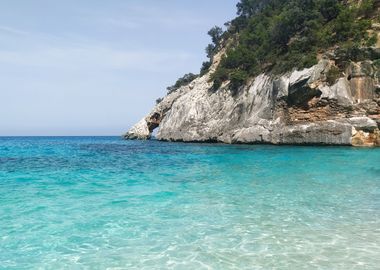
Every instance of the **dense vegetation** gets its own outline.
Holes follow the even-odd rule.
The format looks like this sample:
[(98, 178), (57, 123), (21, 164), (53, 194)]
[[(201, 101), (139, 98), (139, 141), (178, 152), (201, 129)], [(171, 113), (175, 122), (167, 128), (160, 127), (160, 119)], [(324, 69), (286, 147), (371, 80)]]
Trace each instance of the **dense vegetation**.
[(374, 0), (362, 0), (360, 5), (357, 1), (329, 0), (241, 0), (237, 5), (238, 17), (226, 25), (228, 29), (223, 34), (219, 34), (219, 41), (213, 44), (213, 54), (222, 43), (232, 39), (233, 46), (229, 47), (218, 68), (212, 76), (214, 83), (214, 89), (218, 89), (223, 81), (230, 80), (230, 87), (234, 92), (250, 77), (266, 71), (270, 71), (276, 74), (282, 73), (295, 68), (303, 68), (311, 66), (317, 62), (316, 54), (336, 45), (347, 51), (347, 55), (354, 57), (355, 48), (373, 45), (377, 39), (368, 35), (367, 30), (371, 25), (371, 18), (374, 14)]
[[(237, 18), (225, 24), (227, 30), (223, 31), (221, 27), (215, 26), (208, 32), (213, 42), (206, 47), (207, 61), (203, 63), (200, 72), (201, 76), (208, 72), (215, 54), (223, 48), (227, 48), (226, 53), (223, 57), (220, 64), (211, 77), (214, 90), (218, 90), (223, 82), (229, 80), (230, 91), (236, 92), (249, 78), (264, 72), (271, 72), (275, 74), (280, 74), (291, 70), (309, 67), (317, 63), (317, 55), (333, 47), (339, 47), (341, 55), (351, 60), (359, 60), (360, 52), (359, 48), (374, 45), (377, 41), (376, 36), (370, 36), (367, 31), (370, 27), (377, 11), (375, 7), (375, 0), (286, 0), (240, 0), (237, 6)], [(198, 76), (189, 72), (179, 79), (174, 85), (167, 88), (169, 94), (181, 87), (188, 84)], [(333, 82), (335, 77), (339, 76), (340, 70), (334, 69), (328, 75), (328, 80)]]

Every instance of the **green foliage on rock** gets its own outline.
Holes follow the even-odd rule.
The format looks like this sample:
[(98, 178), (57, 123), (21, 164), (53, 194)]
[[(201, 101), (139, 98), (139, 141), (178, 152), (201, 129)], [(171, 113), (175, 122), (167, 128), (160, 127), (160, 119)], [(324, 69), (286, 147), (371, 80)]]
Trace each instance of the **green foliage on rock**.
[(326, 80), (329, 85), (331, 85), (335, 84), (337, 80), (341, 75), (340, 69), (339, 68), (335, 66), (331, 66), (331, 67), (326, 74)]
[(208, 34), (211, 38), (213, 43), (217, 46), (220, 44), (223, 32), (224, 32), (222, 28), (217, 26), (215, 26), (209, 30), (208, 33)]
[(271, 72), (275, 74), (280, 74), (291, 70), (309, 67), (317, 63), (317, 54), (335, 46), (347, 48), (347, 57), (355, 58), (356, 49), (376, 43), (376, 38), (369, 36), (367, 32), (371, 25), (371, 19), (376, 11), (373, 0), (364, 0), (359, 3), (350, 4), (345, 0), (291, 0), (287, 1), (277, 0), (241, 0), (237, 5), (238, 17), (228, 24), (228, 30), (223, 33), (215, 29), (210, 34), (214, 43), (212, 53), (224, 41), (228, 39), (234, 39), (233, 45), (228, 47), (226, 56), (222, 58), (221, 63), (211, 78), (214, 82), (214, 89), (218, 89), (224, 81), (230, 80), (231, 90), (235, 91), (250, 77), (263, 72)]
[(207, 62), (203, 62), (202, 65), (200, 72), (200, 76), (202, 76), (207, 73), (212, 64), (211, 61), (205, 61)]
[(191, 82), (198, 77), (198, 75), (191, 73), (187, 73), (189, 74), (186, 74), (177, 80), (175, 84), (171, 86), (167, 87), (168, 94), (170, 94), (174, 92), (180, 88), (181, 87), (187, 85)]
[(230, 88), (233, 94), (237, 92), (243, 83), (248, 79), (249, 75), (246, 71), (242, 70), (234, 70), (230, 75)]
[(163, 101), (163, 98), (161, 97), (156, 99), (156, 103), (157, 105)]

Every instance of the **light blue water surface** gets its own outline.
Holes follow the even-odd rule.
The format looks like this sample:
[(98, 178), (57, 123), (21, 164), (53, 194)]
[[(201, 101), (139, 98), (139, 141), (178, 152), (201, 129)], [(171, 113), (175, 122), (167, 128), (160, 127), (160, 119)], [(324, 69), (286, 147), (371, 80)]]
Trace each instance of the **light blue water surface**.
[(116, 137), (68, 137), (0, 138), (0, 269), (380, 269), (380, 150), (343, 147), (248, 146), (238, 145), (168, 143), (155, 141), (124, 141)]

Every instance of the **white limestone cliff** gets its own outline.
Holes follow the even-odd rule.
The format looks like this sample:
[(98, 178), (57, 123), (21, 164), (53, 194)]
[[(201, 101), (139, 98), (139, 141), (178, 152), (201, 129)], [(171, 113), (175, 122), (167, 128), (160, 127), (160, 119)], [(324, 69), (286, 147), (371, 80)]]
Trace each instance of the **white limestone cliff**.
[(242, 87), (235, 95), (229, 91), (226, 84), (216, 91), (211, 90), (210, 74), (217, 64), (216, 60), (210, 72), (165, 97), (162, 102), (156, 105), (150, 113), (125, 134), (126, 139), (148, 139), (154, 129), (158, 128), (157, 139), (169, 141), (200, 142), (245, 143), (298, 144), (353, 145), (375, 146), (380, 145), (379, 118), (380, 120), (379, 97), (376, 91), (376, 78), (370, 74), (361, 73), (360, 65), (366, 65), (365, 71), (371, 63), (353, 63), (347, 72), (347, 76), (337, 79), (333, 85), (329, 85), (326, 81), (326, 74), (333, 63), (325, 58), (311, 68), (300, 71), (294, 71), (279, 77), (268, 74), (261, 74)]

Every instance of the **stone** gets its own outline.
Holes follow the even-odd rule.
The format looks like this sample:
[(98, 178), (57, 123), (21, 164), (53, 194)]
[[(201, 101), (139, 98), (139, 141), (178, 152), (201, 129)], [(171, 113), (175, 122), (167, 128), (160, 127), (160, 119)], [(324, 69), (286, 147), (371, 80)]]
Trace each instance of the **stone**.
[(348, 119), (348, 123), (349, 123), (357, 130), (359, 130), (367, 132), (372, 132), (376, 129), (378, 128), (376, 121), (373, 120), (367, 117), (353, 117)]
[(352, 143), (350, 143), (354, 146), (369, 147), (380, 146), (380, 135), (379, 130), (375, 130), (377, 131), (373, 133), (367, 132), (361, 130), (359, 131), (355, 131), (355, 129), (353, 133)]
[(135, 125), (124, 135), (122, 136), (126, 139), (130, 139), (133, 140), (135, 139), (146, 140), (150, 138), (151, 134), (151, 132), (148, 127), (148, 124), (145, 118), (143, 118)]
[(347, 70), (348, 78), (350, 82), (351, 94), (355, 101), (358, 103), (375, 98), (375, 87), (374, 74), (375, 72), (372, 65), (370, 61), (364, 61), (356, 63), (351, 62)]
[[(330, 65), (328, 60), (323, 59), (318, 64), (311, 68), (299, 71), (295, 71), (279, 76), (273, 76), (269, 74), (262, 74), (253, 79), (233, 96), (228, 89), (228, 81), (218, 91), (211, 91), (210, 76), (215, 67), (207, 74), (194, 80), (190, 85), (182, 87), (177, 91), (167, 96), (142, 120), (138, 123), (126, 134), (125, 138), (136, 139), (148, 139), (153, 129), (158, 128), (157, 140), (193, 142), (254, 143), (318, 145), (355, 145), (378, 146), (379, 134), (378, 123), (369, 117), (375, 117), (367, 112), (378, 112), (378, 102), (359, 98), (356, 94), (357, 86), (352, 84), (347, 77), (338, 78), (336, 84), (329, 86), (325, 79), (325, 74)], [(357, 63), (358, 69), (351, 72), (351, 74), (367, 74), (370, 69), (367, 63)], [(360, 89), (370, 97), (367, 83), (363, 84)]]
[(336, 121), (329, 120), (329, 121), (320, 122), (303, 124), (299, 125), (289, 126), (281, 130), (279, 130), (274, 133), (273, 142), (280, 144), (284, 144), (323, 145), (351, 145), (352, 127), (348, 124), (344, 123), (340, 123)]
[(353, 104), (354, 102), (350, 92), (350, 85), (349, 81), (345, 78), (339, 78), (337, 82), (332, 86), (325, 85), (319, 88), (322, 93), (321, 96), (322, 98), (333, 99), (337, 100), (339, 103), (347, 105)]
[(305, 69), (301, 71), (296, 71), (292, 72), (289, 77), (288, 94), (288, 103), (292, 105), (304, 105), (312, 98), (317, 95), (317, 90), (311, 88), (308, 84), (309, 80), (313, 73), (313, 68)]

